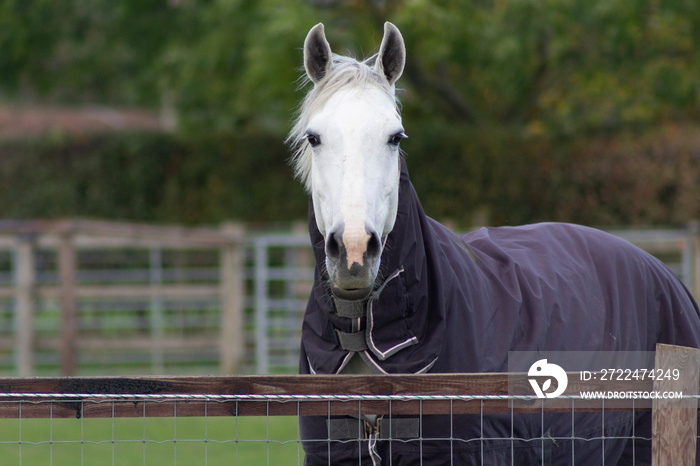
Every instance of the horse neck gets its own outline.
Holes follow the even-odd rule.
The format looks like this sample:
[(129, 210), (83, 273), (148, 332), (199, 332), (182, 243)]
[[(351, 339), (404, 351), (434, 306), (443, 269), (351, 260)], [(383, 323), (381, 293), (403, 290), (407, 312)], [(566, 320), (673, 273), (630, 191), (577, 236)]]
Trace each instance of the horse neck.
[(425, 214), (416, 192), (410, 180), (405, 160), (401, 159), (401, 167), (399, 193), (399, 203), (396, 221), (394, 228), (387, 239), (385, 249), (382, 257), (381, 268), (383, 275), (388, 276), (399, 268), (403, 268), (407, 273), (411, 273), (412, 269), (424, 266), (426, 256), (430, 255), (429, 246), (429, 239), (432, 234), (431, 221)]

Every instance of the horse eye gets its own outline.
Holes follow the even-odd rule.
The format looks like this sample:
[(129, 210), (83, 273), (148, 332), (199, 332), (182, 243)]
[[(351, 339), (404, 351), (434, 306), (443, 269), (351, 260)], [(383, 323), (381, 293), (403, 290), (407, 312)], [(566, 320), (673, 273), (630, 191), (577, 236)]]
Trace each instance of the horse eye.
[(408, 137), (405, 133), (401, 132), (391, 136), (389, 142), (392, 145), (398, 146), (403, 138), (404, 139), (408, 138)]
[(320, 137), (316, 135), (308, 133), (305, 136), (308, 142), (312, 147), (317, 147), (320, 143)]

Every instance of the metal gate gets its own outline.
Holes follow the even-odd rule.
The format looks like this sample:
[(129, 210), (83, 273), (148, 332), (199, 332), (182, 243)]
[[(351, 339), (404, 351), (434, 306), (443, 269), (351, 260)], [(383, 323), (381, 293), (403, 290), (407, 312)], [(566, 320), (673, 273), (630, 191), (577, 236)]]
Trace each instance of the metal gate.
[(302, 318), (313, 282), (314, 260), (311, 251), (308, 234), (278, 235), (257, 235), (251, 240), (254, 258), (253, 273), (254, 282), (255, 336), (254, 344), (255, 352), (255, 374), (277, 373), (296, 373), (298, 369), (299, 348)]

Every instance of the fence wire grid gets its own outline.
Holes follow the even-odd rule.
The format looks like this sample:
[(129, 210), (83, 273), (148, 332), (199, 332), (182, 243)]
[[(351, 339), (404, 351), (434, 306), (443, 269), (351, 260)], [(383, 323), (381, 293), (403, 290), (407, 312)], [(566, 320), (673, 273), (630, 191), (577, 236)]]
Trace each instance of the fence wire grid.
[[(186, 394), (157, 395), (56, 393), (48, 394), (26, 393), (0, 393), (0, 456), (3, 465), (94, 465), (156, 465), (217, 465), (221, 464), (252, 465), (304, 464), (305, 455), (297, 420), (307, 412), (304, 406), (325, 404), (327, 421), (337, 418), (333, 412), (338, 403), (357, 405), (340, 411), (351, 412), (356, 409), (358, 429), (361, 416), (373, 402), (389, 403), (389, 412), (383, 418), (392, 420), (392, 407), (407, 402), (418, 402), (419, 435), (414, 438), (393, 438), (391, 432), (378, 442), (388, 442), (389, 454), (384, 454), (381, 464), (392, 465), (391, 444), (416, 444), (421, 452), (423, 444), (433, 441), (449, 442), (457, 451), (463, 444), (474, 444), (481, 452), (479, 465), (484, 462), (484, 451), (490, 441), (506, 441), (511, 443), (554, 442), (599, 442), (603, 447), (606, 441), (621, 439), (651, 442), (651, 438), (637, 435), (633, 430), (631, 436), (577, 435), (574, 423), (575, 404), (581, 397), (563, 396), (570, 400), (571, 435), (555, 436), (543, 431), (539, 437), (523, 438), (513, 435), (512, 420), (520, 414), (510, 408), (511, 436), (493, 437), (483, 436), (483, 421), (488, 412), (485, 402), (497, 400), (538, 402), (535, 396), (495, 395), (220, 395)], [(452, 410), (456, 403), (479, 404), (473, 411), (482, 423), (482, 436), (466, 439), (450, 436), (435, 438), (423, 436), (422, 419), (433, 412), (427, 404), (432, 402), (449, 403), (444, 421), (453, 427), (456, 411)], [(358, 449), (367, 449), (372, 438), (332, 439), (329, 431), (327, 438), (311, 440), (311, 444), (321, 442), (329, 448), (339, 444), (355, 444)], [(435, 453), (420, 453), (416, 464), (421, 464)], [(461, 464), (451, 453), (444, 460), (444, 464)], [(511, 464), (518, 464), (517, 448), (511, 448)], [(571, 465), (577, 462), (576, 451), (571, 448)], [(598, 464), (606, 464), (604, 452)], [(605, 423), (605, 410), (601, 410), (603, 427)], [(686, 394), (684, 398), (699, 397)], [(543, 425), (545, 412), (541, 410)], [(356, 464), (363, 464), (359, 457)]]

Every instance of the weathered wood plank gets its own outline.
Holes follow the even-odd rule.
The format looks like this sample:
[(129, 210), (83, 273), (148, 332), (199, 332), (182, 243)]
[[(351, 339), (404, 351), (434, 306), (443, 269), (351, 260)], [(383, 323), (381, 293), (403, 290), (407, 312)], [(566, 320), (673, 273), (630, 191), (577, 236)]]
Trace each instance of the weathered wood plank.
[[(364, 395), (508, 395), (509, 373), (474, 373), (470, 374), (375, 375), (288, 375), (216, 376), (109, 377), (20, 377), (0, 379), (0, 392), (41, 393), (131, 394), (274, 394), (281, 395), (288, 394), (311, 395), (317, 394)], [(615, 390), (618, 386), (630, 390), (647, 391), (651, 389), (651, 380), (617, 382), (613, 381), (597, 382), (606, 389)], [(568, 394), (585, 386), (589, 391), (598, 388), (595, 381), (580, 383), (575, 378), (577, 373), (571, 373)], [(510, 374), (512, 385), (528, 385), (526, 374)], [(531, 390), (521, 394), (532, 395)]]
[(166, 226), (108, 221), (78, 220), (31, 220), (29, 221), (13, 221), (0, 224), (0, 240), (10, 235), (21, 235), (28, 234), (35, 235), (37, 243), (40, 247), (57, 247), (60, 241), (60, 235), (67, 231), (75, 231), (75, 247), (82, 248), (161, 247), (170, 248), (218, 248), (226, 245), (233, 241), (242, 242), (243, 238), (233, 238), (229, 235), (223, 235), (217, 228), (190, 228), (176, 225)]
[(15, 251), (16, 303), (16, 352), (18, 373), (22, 376), (31, 375), (33, 371), (33, 353), (34, 333), (33, 318), (34, 310), (35, 276), (34, 239), (30, 236), (18, 236)]
[[(220, 353), (220, 373), (225, 374), (231, 374), (236, 372), (243, 358), (244, 348), (243, 298), (245, 293), (243, 281), (244, 251), (242, 244), (233, 242), (228, 246), (221, 249), (220, 256), (221, 260), (220, 267), (221, 320)], [(242, 225), (229, 223), (222, 226), (222, 233), (235, 238), (243, 238), (245, 233)]]
[[(74, 288), (74, 296), (81, 299), (90, 298), (94, 299), (109, 298), (148, 298), (154, 296), (166, 298), (199, 298), (218, 297), (220, 293), (220, 286), (204, 284), (181, 284), (177, 283), (154, 285), (147, 284), (113, 285), (108, 284), (94, 285), (79, 285)], [(42, 299), (58, 298), (62, 295), (60, 286), (51, 285), (35, 286), (35, 294)], [(14, 297), (16, 292), (15, 287), (5, 286), (0, 286), (0, 298), (4, 299)]]
[[(659, 466), (665, 465), (684, 466), (690, 466), (695, 465), (697, 432), (698, 410), (697, 398), (687, 399), (671, 399), (655, 398), (653, 402), (652, 419), (652, 465)], [(691, 348), (657, 344), (655, 367), (657, 371), (661, 370), (664, 376), (667, 370), (678, 369), (678, 379), (674, 381), (673, 372), (670, 377), (657, 377), (654, 383), (654, 391), (660, 394), (667, 392), (681, 392), (685, 395), (697, 394), (700, 370), (700, 350)]]
[[(106, 417), (142, 416), (145, 408), (149, 416), (172, 416), (175, 409), (178, 416), (202, 416), (206, 412), (208, 416), (253, 415), (352, 415), (360, 413), (385, 414), (467, 414), (525, 412), (571, 412), (572, 400), (533, 400), (530, 405), (511, 408), (508, 399), (468, 400), (425, 399), (408, 401), (393, 399), (336, 400), (315, 398), (298, 401), (285, 395), (326, 396), (387, 396), (416, 395), (435, 396), (508, 395), (509, 374), (428, 374), (423, 375), (346, 376), (270, 375), (265, 376), (207, 377), (141, 377), (16, 378), (0, 379), (0, 417), (16, 417), (20, 400), (1, 395), (15, 393), (119, 395), (234, 395), (240, 398), (206, 399), (147, 399), (136, 397), (127, 400), (104, 397), (72, 397), (52, 402), (29, 396), (22, 399), (22, 417), (29, 417)], [(576, 411), (601, 411), (601, 401), (575, 400), (574, 404)], [(648, 391), (651, 385), (645, 381), (632, 383), (624, 382), (625, 389)], [(246, 398), (249, 395), (283, 396), (283, 400)], [(527, 384), (526, 375), (522, 373), (515, 378), (516, 384)], [(606, 411), (631, 409), (629, 405), (606, 409)], [(646, 409), (638, 403), (634, 407), (640, 410)], [(612, 383), (605, 381), (606, 390), (610, 388)], [(573, 373), (573, 389), (577, 388)]]
[(62, 234), (58, 250), (58, 264), (61, 294), (60, 363), (60, 368), (62, 376), (70, 376), (75, 374), (76, 366), (76, 341), (78, 334), (78, 327), (77, 306), (75, 294), (76, 282), (76, 251), (74, 246), (72, 233), (68, 231)]
[(688, 226), (691, 244), (691, 278), (692, 280), (690, 289), (693, 295), (696, 299), (700, 299), (700, 220), (691, 221)]

